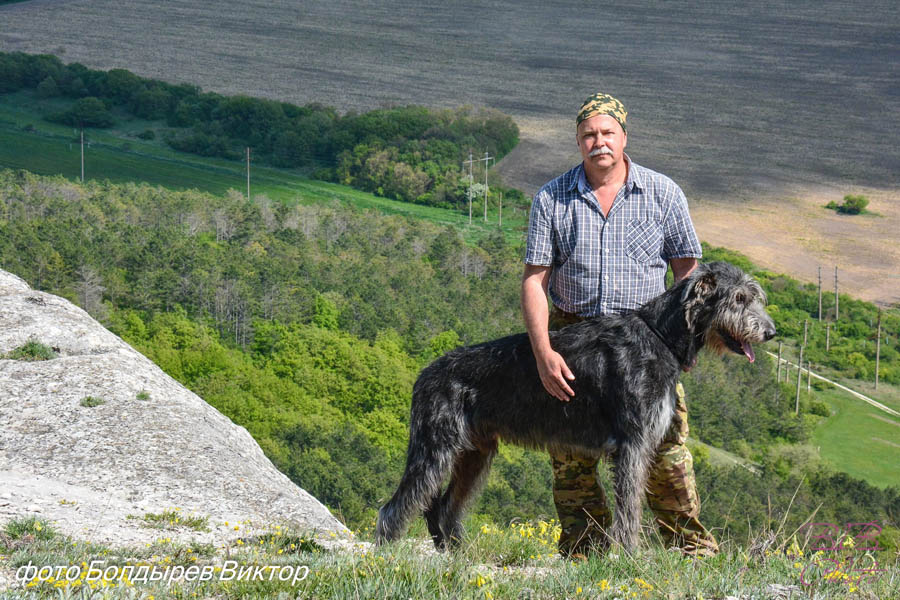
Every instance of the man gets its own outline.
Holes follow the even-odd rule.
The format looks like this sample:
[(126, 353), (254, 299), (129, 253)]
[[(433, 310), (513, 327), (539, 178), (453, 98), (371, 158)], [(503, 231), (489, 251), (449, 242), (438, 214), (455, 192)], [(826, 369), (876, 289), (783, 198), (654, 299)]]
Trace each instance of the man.
[[(670, 265), (677, 281), (695, 269), (701, 250), (681, 189), (667, 177), (633, 163), (624, 152), (627, 143), (626, 112), (622, 103), (609, 95), (597, 93), (584, 102), (576, 119), (576, 140), (584, 162), (546, 184), (535, 196), (531, 212), (522, 289), (523, 313), (542, 382), (549, 393), (563, 402), (579, 402), (569, 384), (574, 378), (565, 361), (550, 345), (548, 330), (591, 317), (634, 309), (663, 292), (666, 269)], [(665, 542), (690, 554), (711, 555), (718, 551), (715, 539), (698, 520), (700, 504), (695, 485), (691, 454), (685, 445), (688, 432), (683, 388), (678, 383), (676, 413), (649, 473), (647, 497)], [(602, 530), (609, 528), (611, 518), (607, 502), (597, 477), (597, 460), (575, 454), (555, 451), (551, 453), (554, 476), (554, 500), (561, 523), (560, 551), (567, 556), (578, 555), (603, 541)], [(548, 312), (547, 292), (554, 307)]]

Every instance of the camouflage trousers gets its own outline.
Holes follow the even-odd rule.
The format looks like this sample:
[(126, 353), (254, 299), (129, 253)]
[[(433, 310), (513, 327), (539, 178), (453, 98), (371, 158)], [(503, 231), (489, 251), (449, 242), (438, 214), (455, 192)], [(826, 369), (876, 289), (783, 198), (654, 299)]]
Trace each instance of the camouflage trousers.
[[(647, 482), (647, 500), (666, 546), (679, 548), (687, 553), (697, 555), (712, 555), (719, 551), (713, 535), (699, 522), (700, 503), (696, 488), (692, 455), (685, 444), (689, 433), (684, 390), (680, 382), (676, 386), (676, 408), (672, 423), (657, 451)], [(552, 466), (554, 476), (553, 495), (562, 530), (558, 545), (561, 554), (570, 555), (605, 545), (605, 531), (610, 527), (612, 519), (607, 499), (598, 477), (598, 459), (588, 457), (569, 452), (551, 451)], [(555, 310), (551, 312), (550, 327), (555, 329), (580, 319), (575, 316)]]

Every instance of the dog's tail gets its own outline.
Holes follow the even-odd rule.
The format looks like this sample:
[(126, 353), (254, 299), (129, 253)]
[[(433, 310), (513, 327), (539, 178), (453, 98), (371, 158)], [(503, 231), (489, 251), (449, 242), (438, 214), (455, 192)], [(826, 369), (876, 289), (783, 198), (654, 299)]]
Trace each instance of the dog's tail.
[(412, 402), (409, 443), (406, 468), (397, 490), (389, 502), (384, 505), (379, 512), (376, 528), (376, 544), (395, 540), (403, 534), (410, 519), (428, 509), (439, 495), (442, 485), (458, 454), (471, 446), (463, 410), (462, 391), (457, 384), (436, 385), (432, 378), (426, 384), (424, 374), (415, 384)]

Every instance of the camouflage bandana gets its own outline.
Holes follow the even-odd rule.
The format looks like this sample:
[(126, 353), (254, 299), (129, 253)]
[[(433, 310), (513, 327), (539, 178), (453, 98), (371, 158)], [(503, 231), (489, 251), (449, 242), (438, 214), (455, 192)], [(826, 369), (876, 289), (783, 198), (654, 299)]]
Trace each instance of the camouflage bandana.
[(606, 114), (614, 118), (621, 126), (624, 132), (626, 129), (626, 124), (627, 112), (623, 104), (615, 98), (609, 95), (601, 93), (596, 93), (585, 100), (580, 109), (576, 119), (576, 127), (583, 121), (596, 115)]

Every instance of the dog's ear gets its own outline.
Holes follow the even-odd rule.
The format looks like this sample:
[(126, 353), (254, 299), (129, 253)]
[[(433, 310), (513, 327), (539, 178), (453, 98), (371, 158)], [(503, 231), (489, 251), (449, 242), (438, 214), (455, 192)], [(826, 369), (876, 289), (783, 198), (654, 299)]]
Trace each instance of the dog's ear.
[(715, 273), (701, 266), (689, 277), (682, 296), (682, 302), (686, 304), (692, 301), (704, 301), (713, 294), (717, 286), (717, 281)]
[(715, 273), (701, 264), (689, 277), (682, 295), (682, 304), (684, 307), (686, 322), (689, 328), (693, 328), (697, 311), (715, 291), (717, 287), (717, 279)]

